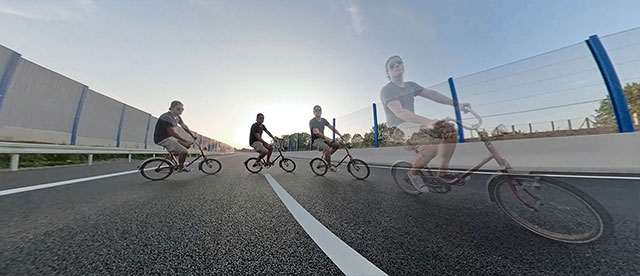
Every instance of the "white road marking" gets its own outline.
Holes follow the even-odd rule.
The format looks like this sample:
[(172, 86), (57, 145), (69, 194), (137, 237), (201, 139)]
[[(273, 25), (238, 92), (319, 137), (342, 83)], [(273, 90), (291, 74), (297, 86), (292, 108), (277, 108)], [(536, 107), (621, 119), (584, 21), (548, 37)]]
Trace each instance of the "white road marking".
[(341, 271), (347, 275), (388, 275), (373, 264), (336, 236), (309, 213), (294, 199), (290, 196), (270, 174), (264, 174), (267, 180), (286, 207), (306, 232), (323, 251), (338, 267)]

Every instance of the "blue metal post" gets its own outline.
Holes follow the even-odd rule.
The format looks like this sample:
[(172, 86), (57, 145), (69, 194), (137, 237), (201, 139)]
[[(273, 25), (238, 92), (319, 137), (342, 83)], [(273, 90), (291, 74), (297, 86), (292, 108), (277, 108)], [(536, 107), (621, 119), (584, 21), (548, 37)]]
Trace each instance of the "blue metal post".
[(313, 140), (313, 132), (310, 132), (311, 137), (310, 135), (310, 137), (309, 150), (313, 150), (312, 144)]
[[(334, 118), (333, 118), (333, 123), (332, 125), (335, 130), (336, 123), (336, 119)], [(335, 142), (335, 132), (333, 132), (333, 138), (332, 138)]]
[(597, 35), (592, 35), (585, 41), (594, 57), (608, 90), (613, 112), (614, 114), (619, 132), (633, 132), (634, 128), (628, 106), (618, 77), (614, 67), (602, 43)]
[(292, 142), (291, 135), (289, 135), (288, 139), (289, 137), (289, 144), (288, 151), (291, 151), (292, 147)]
[(0, 82), (0, 109), (1, 111), (3, 101), (10, 86), (21, 60), (21, 56), (19, 53), (13, 52), (11, 57), (5, 69), (4, 73)]
[(125, 106), (124, 103), (121, 112), (121, 114), (118, 128), (116, 140), (116, 147), (120, 147), (121, 138), (122, 128), (124, 120), (126, 104)]
[(77, 135), (81, 114), (83, 110), (86, 97), (88, 93), (88, 87), (84, 85), (83, 91), (82, 89), (81, 95), (77, 108), (72, 128), (71, 134), (70, 145), (76, 145)]
[(373, 103), (373, 113), (374, 127), (373, 125), (374, 131), (374, 145), (377, 149), (379, 146), (378, 139), (379, 135), (378, 131), (377, 112), (376, 105), (377, 104)]
[(144, 142), (145, 140), (145, 149), (149, 148), (148, 147), (148, 140), (149, 132), (151, 117), (152, 117), (151, 114), (149, 114), (148, 119), (146, 131), (145, 137)]
[[(462, 122), (462, 120), (459, 107), (459, 103), (457, 94), (454, 83), (453, 78), (450, 77), (448, 80), (449, 85), (452, 97), (454, 107), (455, 111), (456, 120), (459, 122)], [(465, 142), (464, 134), (462, 126), (459, 124), (457, 124), (459, 137), (459, 142)]]
[(300, 133), (297, 133), (297, 140), (296, 151), (299, 151), (300, 141)]

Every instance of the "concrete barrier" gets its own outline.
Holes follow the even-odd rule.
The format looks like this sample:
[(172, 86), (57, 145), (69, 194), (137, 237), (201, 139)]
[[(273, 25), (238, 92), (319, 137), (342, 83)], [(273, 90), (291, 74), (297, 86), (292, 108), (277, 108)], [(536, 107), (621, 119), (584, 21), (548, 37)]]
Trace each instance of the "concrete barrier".
[[(91, 90), (87, 86), (24, 59), (18, 53), (0, 45), (0, 141), (37, 142), (44, 143), (112, 147), (162, 149), (153, 143), (153, 135), (156, 118), (147, 113)], [(233, 151), (230, 146), (224, 148)]]
[[(515, 170), (523, 171), (611, 173), (640, 174), (640, 132), (624, 133), (530, 139), (509, 140), (492, 142), (495, 147)], [(388, 166), (399, 160), (414, 161), (414, 153), (406, 150), (402, 147), (388, 147), (384, 148), (351, 149), (354, 158), (362, 159), (371, 164), (376, 164)], [(483, 143), (479, 142), (458, 144), (451, 162), (451, 168), (458, 169), (470, 169), (490, 154)], [(319, 151), (305, 151), (303, 152), (287, 152), (286, 156), (309, 159), (322, 156)], [(491, 161), (481, 169), (488, 170), (495, 170), (500, 168), (495, 161)], [(338, 161), (346, 155), (343, 149), (334, 154), (333, 160)], [(429, 164), (437, 167), (440, 161), (439, 156)]]

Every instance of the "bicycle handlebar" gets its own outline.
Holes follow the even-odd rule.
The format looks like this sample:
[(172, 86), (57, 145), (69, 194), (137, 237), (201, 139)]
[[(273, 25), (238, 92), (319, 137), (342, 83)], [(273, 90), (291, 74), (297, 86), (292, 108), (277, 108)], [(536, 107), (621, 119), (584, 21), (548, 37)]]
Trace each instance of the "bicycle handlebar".
[(480, 126), (481, 126), (483, 122), (481, 117), (474, 111), (472, 109), (468, 108), (468, 109), (464, 110), (472, 114), (478, 122), (475, 124), (471, 124), (471, 125), (464, 122), (459, 122), (455, 119), (451, 118), (448, 117), (443, 120), (446, 122), (453, 122), (458, 124), (464, 128), (468, 130), (478, 130)]

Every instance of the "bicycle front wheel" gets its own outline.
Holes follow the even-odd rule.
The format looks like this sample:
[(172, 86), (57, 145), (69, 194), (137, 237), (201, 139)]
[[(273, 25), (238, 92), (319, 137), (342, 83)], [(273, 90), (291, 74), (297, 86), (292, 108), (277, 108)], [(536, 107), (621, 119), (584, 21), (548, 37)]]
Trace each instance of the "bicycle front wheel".
[(144, 161), (140, 167), (140, 171), (141, 175), (147, 179), (154, 181), (162, 180), (167, 178), (173, 173), (174, 167), (173, 163), (165, 159), (161, 158), (155, 158)]
[(288, 158), (283, 158), (279, 163), (280, 167), (285, 171), (288, 172), (292, 172), (296, 169), (296, 165), (294, 161), (293, 160)]
[(358, 159), (352, 159), (347, 165), (347, 169), (350, 174), (354, 177), (359, 180), (363, 180), (365, 179), (369, 176), (370, 172), (369, 166), (363, 161)]
[(415, 188), (408, 178), (408, 171), (412, 168), (412, 164), (406, 161), (397, 161), (392, 165), (391, 170), (391, 174), (394, 181), (399, 188), (403, 191), (408, 194), (414, 195), (421, 194), (421, 192)]
[(218, 172), (222, 169), (222, 167), (221, 163), (217, 160), (213, 158), (205, 158), (199, 165), (199, 169), (204, 173), (210, 175), (216, 174)]
[(319, 176), (323, 176), (327, 172), (328, 168), (326, 161), (320, 158), (315, 158), (311, 160), (310, 165), (312, 170), (315, 174)]
[(552, 178), (532, 176), (499, 176), (489, 184), (489, 191), (495, 199), (497, 204), (502, 211), (515, 222), (527, 229), (541, 236), (554, 240), (569, 243), (589, 243), (612, 233), (613, 229), (613, 222), (611, 217), (605, 209), (593, 198), (569, 184)]

